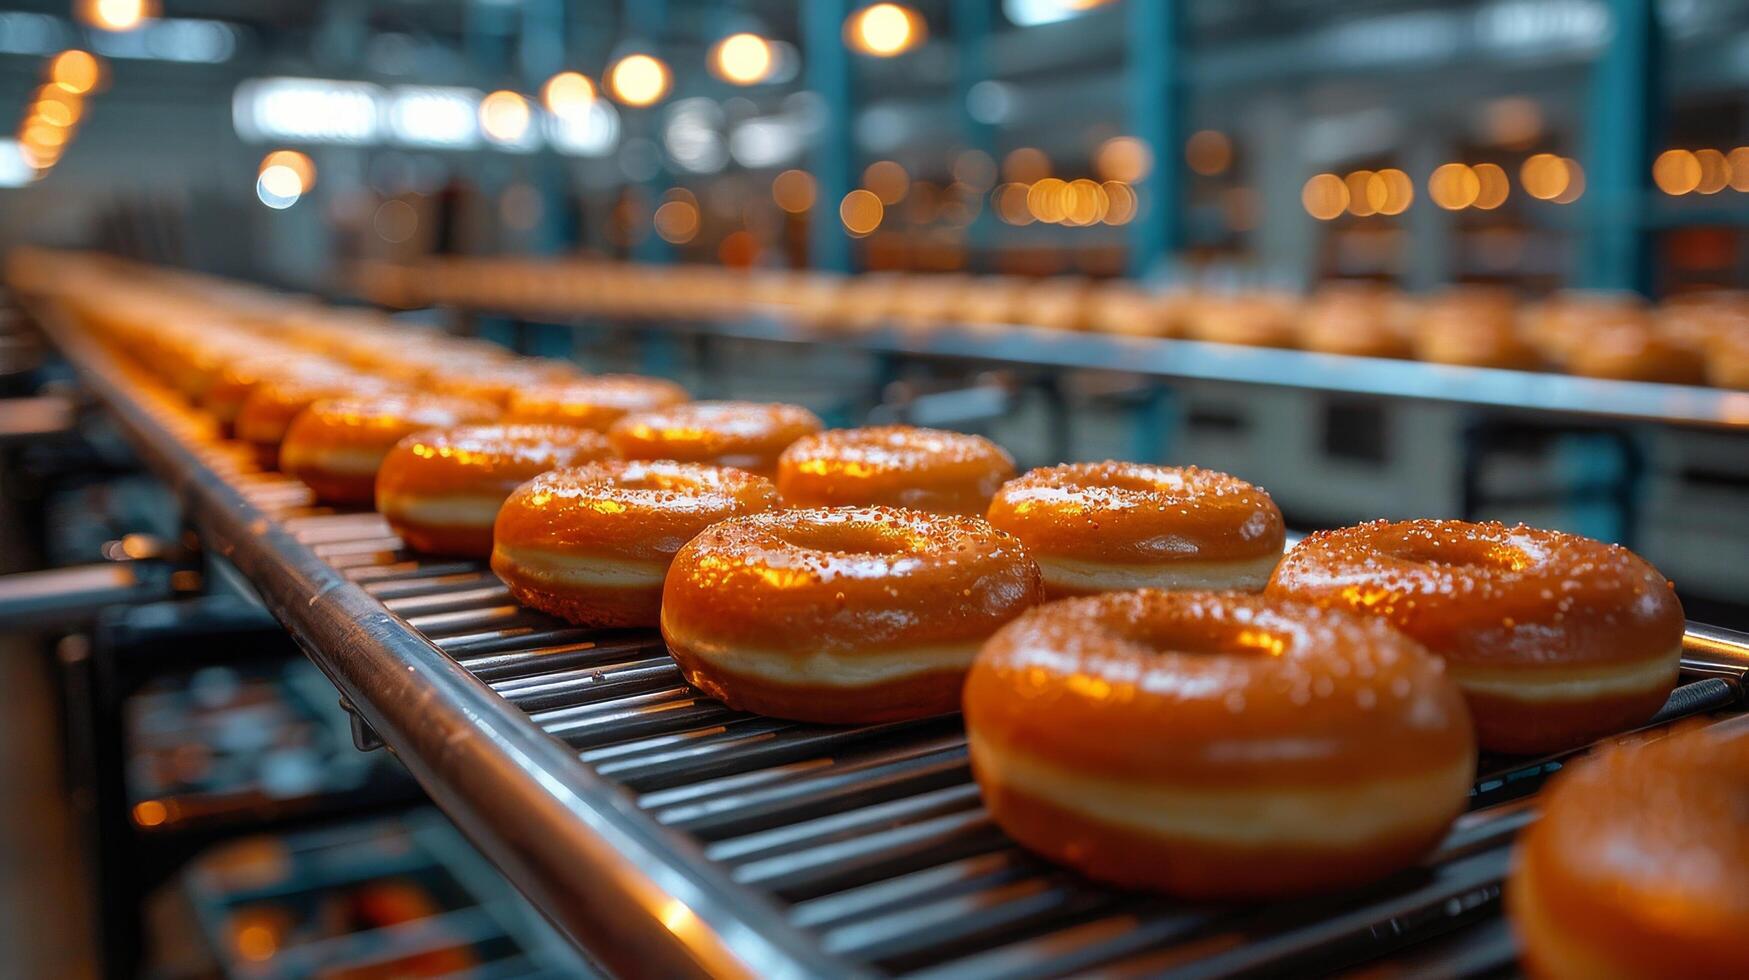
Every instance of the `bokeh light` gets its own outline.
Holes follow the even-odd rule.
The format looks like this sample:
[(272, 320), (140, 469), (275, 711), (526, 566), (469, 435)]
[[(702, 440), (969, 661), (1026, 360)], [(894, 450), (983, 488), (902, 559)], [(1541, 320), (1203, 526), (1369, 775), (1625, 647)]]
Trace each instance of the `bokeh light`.
[(1230, 138), (1218, 130), (1205, 129), (1192, 134), (1186, 142), (1185, 153), (1186, 163), (1193, 172), (1205, 176), (1214, 176), (1224, 172), (1231, 166), (1233, 153)]
[(300, 193), (307, 193), (316, 183), (316, 170), (313, 162), (309, 156), (299, 151), (288, 149), (281, 149), (270, 152), (263, 158), (258, 173), (264, 173), (271, 168), (282, 167), (290, 169), (298, 179)]
[(853, 13), (846, 24), (846, 39), (852, 48), (863, 53), (879, 57), (892, 57), (912, 49), (922, 41), (926, 33), (925, 21), (915, 10), (897, 3), (876, 3)]
[(1510, 193), (1510, 182), (1503, 168), (1493, 163), (1478, 163), (1472, 168), (1478, 182), (1478, 193), (1473, 206), (1482, 210), (1494, 210), (1504, 204)]
[(93, 27), (112, 32), (122, 32), (134, 30), (156, 15), (156, 4), (148, 0), (83, 0), (80, 6), (81, 18)]
[(1570, 204), (1580, 199), (1584, 192), (1586, 185), (1585, 173), (1577, 161), (1571, 158), (1560, 158), (1560, 162), (1565, 171), (1567, 179), (1564, 189), (1551, 201), (1557, 204)]
[(1007, 154), (1002, 163), (1002, 175), (1005, 180), (1012, 182), (1031, 183), (1049, 176), (1051, 172), (1051, 164), (1049, 158), (1042, 150), (1032, 147), (1020, 147)]
[(1428, 179), (1428, 195), (1437, 206), (1447, 210), (1461, 210), (1474, 204), (1480, 195), (1481, 183), (1474, 169), (1463, 163), (1451, 162), (1436, 168)]
[(1332, 220), (1341, 215), (1349, 206), (1349, 189), (1342, 178), (1332, 173), (1320, 173), (1307, 180), (1302, 189), (1301, 199), (1303, 207), (1312, 216), (1320, 220)]
[(379, 237), (390, 243), (401, 243), (410, 240), (417, 231), (419, 222), (417, 211), (408, 202), (398, 199), (392, 199), (382, 203), (373, 215), (372, 225)]
[(638, 53), (622, 58), (611, 67), (608, 74), (609, 88), (615, 98), (628, 106), (645, 107), (655, 104), (665, 97), (671, 85), (671, 73), (664, 62), (648, 54)]
[(961, 152), (953, 159), (952, 172), (955, 180), (980, 193), (991, 189), (995, 184), (997, 176), (997, 166), (989, 154), (974, 149)]
[(999, 219), (1010, 225), (1023, 226), (1031, 224), (1036, 220), (1029, 209), (1027, 203), (1030, 187), (1026, 183), (1012, 182), (999, 185), (992, 194), (992, 205)]
[(1727, 161), (1729, 168), (1729, 184), (1735, 190), (1741, 192), (1749, 192), (1749, 146), (1734, 148), (1727, 156)]
[(894, 205), (904, 199), (910, 188), (910, 178), (904, 167), (893, 160), (881, 160), (870, 164), (864, 171), (862, 177), (863, 187), (871, 191), (887, 206)]
[(1731, 168), (1727, 156), (1717, 149), (1708, 148), (1696, 151), (1695, 156), (1700, 168), (1701, 174), (1696, 191), (1703, 195), (1717, 194), (1726, 188), (1731, 183)]
[(1138, 200), (1136, 194), (1129, 184), (1119, 181), (1106, 181), (1101, 185), (1106, 195), (1108, 204), (1106, 212), (1102, 220), (1109, 225), (1121, 225), (1129, 223), (1136, 216), (1138, 209)]
[(861, 237), (868, 235), (878, 228), (884, 216), (884, 206), (877, 195), (867, 189), (855, 189), (845, 195), (840, 204), (839, 209), (841, 220), (847, 231), (854, 236)]
[(589, 111), (597, 96), (595, 85), (588, 77), (576, 71), (564, 71), (553, 75), (542, 87), (542, 100), (547, 109), (560, 118), (572, 121), (581, 121), (587, 119)]
[(1695, 153), (1684, 149), (1673, 149), (1662, 152), (1655, 160), (1653, 166), (1653, 179), (1658, 188), (1668, 195), (1679, 196), (1695, 191), (1700, 185), (1702, 177), (1701, 165)]
[(775, 62), (772, 46), (767, 40), (754, 34), (744, 32), (731, 35), (718, 43), (713, 50), (710, 59), (710, 66), (718, 77), (733, 84), (744, 86), (753, 85), (765, 80), (771, 75)]
[(1378, 179), (1383, 182), (1385, 193), (1384, 203), (1378, 208), (1380, 214), (1391, 216), (1399, 215), (1406, 211), (1414, 200), (1414, 186), (1411, 178), (1402, 170), (1394, 168), (1385, 168), (1377, 172)]
[(1097, 149), (1094, 159), (1094, 170), (1104, 179), (1135, 183), (1144, 179), (1153, 167), (1153, 154), (1149, 146), (1142, 140), (1129, 136), (1117, 136), (1107, 140)]
[(1536, 199), (1550, 201), (1560, 197), (1566, 190), (1572, 178), (1564, 159), (1551, 153), (1540, 153), (1527, 158), (1520, 169), (1520, 182), (1527, 194)]
[(102, 82), (102, 65), (95, 56), (83, 50), (72, 49), (59, 53), (50, 64), (48, 74), (51, 81), (73, 93), (80, 94), (91, 92)]
[(772, 195), (774, 202), (784, 211), (794, 214), (806, 212), (812, 207), (816, 199), (817, 185), (811, 174), (796, 168), (781, 173), (773, 180)]
[(1027, 207), (1036, 220), (1047, 223), (1055, 223), (1063, 221), (1066, 216), (1064, 194), (1068, 187), (1066, 182), (1058, 178), (1047, 177), (1032, 184), (1027, 194)]
[(491, 140), (502, 143), (519, 143), (528, 133), (531, 120), (531, 111), (526, 99), (517, 93), (507, 90), (499, 90), (486, 95), (479, 104), (478, 117), (482, 132)]
[(655, 210), (652, 220), (657, 235), (671, 244), (685, 244), (696, 238), (700, 225), (700, 214), (696, 203), (683, 197), (677, 197), (664, 202)]
[(1388, 188), (1384, 180), (1377, 174), (1369, 170), (1358, 170), (1347, 175), (1344, 180), (1349, 200), (1347, 211), (1357, 217), (1368, 217), (1379, 213), (1387, 203)]

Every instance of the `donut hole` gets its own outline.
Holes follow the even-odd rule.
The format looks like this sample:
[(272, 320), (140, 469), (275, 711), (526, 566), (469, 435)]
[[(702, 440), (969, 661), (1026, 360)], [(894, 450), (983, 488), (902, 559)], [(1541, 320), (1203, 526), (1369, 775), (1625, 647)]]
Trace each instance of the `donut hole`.
[(894, 557), (913, 554), (920, 550), (920, 541), (907, 528), (872, 522), (823, 523), (817, 522), (794, 522), (774, 527), (773, 532), (777, 538), (787, 544), (804, 550)]
[(1293, 646), (1293, 637), (1286, 632), (1261, 627), (1254, 624), (1178, 622), (1165, 623), (1138, 623), (1134, 632), (1127, 638), (1148, 647), (1160, 654), (1223, 656), (1282, 656)]
[(1393, 557), (1414, 563), (1445, 567), (1462, 567), (1509, 571), (1522, 570), (1530, 564), (1530, 558), (1520, 549), (1501, 542), (1459, 537), (1455, 538), (1440, 538), (1421, 536), (1412, 536), (1392, 543), (1385, 551)]

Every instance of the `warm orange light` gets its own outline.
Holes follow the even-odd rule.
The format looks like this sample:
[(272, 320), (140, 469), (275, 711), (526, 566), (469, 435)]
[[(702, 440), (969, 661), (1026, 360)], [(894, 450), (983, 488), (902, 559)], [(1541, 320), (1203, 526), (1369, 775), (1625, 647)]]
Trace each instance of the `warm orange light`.
[(148, 0), (84, 0), (81, 6), (81, 18), (92, 26), (107, 31), (120, 32), (133, 30), (156, 15), (156, 4)]
[(665, 63), (651, 55), (639, 53), (627, 56), (614, 64), (608, 73), (608, 84), (613, 96), (624, 104), (635, 107), (646, 107), (654, 104), (666, 96), (671, 84), (671, 74)]
[(980, 193), (989, 190), (994, 186), (997, 175), (997, 168), (994, 160), (986, 153), (975, 149), (965, 151), (957, 155), (953, 162), (952, 171), (955, 180)]
[(1572, 178), (1564, 159), (1549, 153), (1540, 153), (1527, 158), (1520, 170), (1520, 181), (1527, 194), (1539, 200), (1554, 200), (1565, 192)]
[(864, 171), (862, 177), (863, 186), (879, 197), (883, 205), (890, 206), (904, 199), (910, 188), (910, 178), (903, 166), (892, 160), (881, 160), (870, 164)]
[(1350, 203), (1349, 189), (1343, 179), (1332, 173), (1320, 173), (1309, 179), (1302, 188), (1302, 205), (1309, 214), (1319, 220), (1332, 220), (1341, 215)]
[(775, 202), (782, 210), (794, 214), (806, 212), (813, 206), (816, 196), (816, 180), (809, 174), (803, 170), (791, 169), (780, 173), (774, 180), (772, 186), (772, 195)]
[(715, 46), (710, 59), (712, 70), (719, 77), (733, 84), (745, 86), (756, 84), (770, 77), (775, 61), (771, 44), (763, 38), (751, 33), (738, 33), (725, 38)]
[(1371, 170), (1360, 170), (1351, 173), (1344, 178), (1344, 183), (1348, 192), (1349, 202), (1347, 210), (1356, 217), (1368, 217), (1379, 213), (1387, 203), (1388, 189), (1385, 180)]
[(1002, 174), (1004, 179), (1011, 182), (1030, 183), (1051, 175), (1051, 162), (1042, 150), (1031, 147), (1021, 147), (1006, 154), (1002, 166)]
[(1225, 172), (1232, 163), (1232, 148), (1230, 139), (1223, 133), (1215, 130), (1203, 130), (1193, 134), (1187, 141), (1185, 151), (1186, 163), (1194, 173), (1206, 176), (1213, 176)]
[(1730, 187), (1740, 192), (1749, 192), (1749, 146), (1734, 148), (1727, 156), (1727, 160), (1730, 171), (1729, 175)]
[(1428, 194), (1437, 206), (1447, 210), (1461, 210), (1474, 204), (1480, 195), (1480, 180), (1472, 167), (1454, 162), (1445, 164), (1435, 169), (1428, 179)]
[(1028, 184), (1011, 182), (999, 185), (992, 194), (992, 203), (998, 218), (1008, 224), (1019, 226), (1029, 225), (1036, 220), (1028, 208), (1027, 203), (1030, 188)]
[(83, 50), (73, 49), (62, 52), (54, 58), (49, 67), (49, 78), (53, 83), (63, 86), (71, 92), (77, 94), (89, 93), (99, 85), (102, 75), (101, 64), (95, 56)]
[(1124, 225), (1134, 219), (1138, 209), (1138, 201), (1135, 192), (1128, 184), (1118, 181), (1107, 181), (1102, 184), (1108, 203), (1106, 212), (1102, 220), (1109, 225)]
[(31, 106), (32, 117), (57, 128), (64, 128), (72, 126), (77, 117), (74, 112), (67, 104), (52, 100), (40, 100)]
[(1696, 188), (1697, 192), (1703, 195), (1712, 195), (1724, 190), (1731, 182), (1731, 166), (1726, 156), (1720, 150), (1708, 148), (1696, 151), (1695, 157), (1700, 169), (1700, 179)]
[(1065, 224), (1084, 226), (1098, 223), (1103, 220), (1110, 208), (1109, 197), (1101, 184), (1090, 179), (1082, 178), (1069, 182), (1062, 196)]
[(531, 111), (527, 100), (519, 94), (508, 90), (498, 90), (485, 96), (479, 106), (478, 115), (481, 129), (488, 138), (498, 142), (511, 143), (519, 142), (527, 133), (531, 120)]
[(145, 800), (136, 804), (133, 809), (133, 816), (137, 825), (144, 827), (154, 827), (163, 824), (168, 817), (168, 809), (163, 802), (156, 800)]
[(1128, 136), (1119, 136), (1106, 140), (1097, 150), (1094, 157), (1094, 169), (1103, 179), (1118, 180), (1133, 183), (1143, 180), (1151, 170), (1153, 163), (1153, 154), (1148, 144), (1137, 138)]
[(857, 189), (849, 192), (841, 201), (839, 210), (842, 223), (848, 232), (854, 236), (861, 237), (868, 235), (878, 228), (884, 216), (884, 206), (877, 195), (867, 189)]
[(659, 206), (652, 217), (653, 225), (659, 237), (672, 244), (684, 244), (690, 242), (697, 234), (700, 222), (698, 208), (688, 200), (670, 200)]
[(66, 129), (50, 125), (38, 119), (31, 119), (26, 122), (19, 134), (19, 141), (24, 145), (47, 148), (60, 148), (68, 141), (69, 134)]
[(547, 109), (560, 118), (571, 120), (583, 119), (597, 96), (595, 85), (588, 77), (576, 71), (564, 71), (553, 75), (542, 87), (542, 100)]
[(1560, 204), (1569, 204), (1575, 202), (1583, 195), (1586, 185), (1586, 178), (1583, 170), (1577, 161), (1571, 158), (1561, 158), (1561, 163), (1567, 175), (1567, 182), (1562, 192), (1553, 199), (1553, 203)]
[(1377, 172), (1377, 177), (1383, 182), (1385, 189), (1384, 203), (1378, 209), (1380, 214), (1391, 216), (1399, 215), (1408, 209), (1414, 198), (1413, 182), (1403, 170), (1392, 168), (1386, 168)]
[(1027, 206), (1034, 218), (1044, 223), (1058, 223), (1065, 219), (1065, 205), (1064, 194), (1068, 186), (1065, 181), (1052, 177), (1047, 177), (1032, 184), (1027, 194)]
[(316, 170), (311, 157), (299, 151), (287, 149), (271, 151), (263, 158), (258, 172), (264, 174), (270, 168), (278, 166), (291, 170), (298, 179), (299, 187), (293, 194), (300, 194), (306, 192), (315, 184)]
[(923, 40), (926, 30), (923, 18), (914, 9), (895, 3), (876, 3), (854, 13), (848, 21), (846, 31), (847, 40), (851, 47), (863, 53), (879, 57), (892, 57), (912, 49)]
[(1701, 183), (1702, 169), (1696, 154), (1688, 150), (1672, 149), (1661, 153), (1656, 159), (1653, 166), (1653, 179), (1658, 188), (1668, 195), (1679, 196), (1695, 191)]
[(1472, 168), (1478, 182), (1478, 193), (1474, 203), (1475, 207), (1482, 210), (1493, 210), (1501, 206), (1508, 198), (1510, 191), (1510, 184), (1504, 169), (1493, 163), (1479, 163)]

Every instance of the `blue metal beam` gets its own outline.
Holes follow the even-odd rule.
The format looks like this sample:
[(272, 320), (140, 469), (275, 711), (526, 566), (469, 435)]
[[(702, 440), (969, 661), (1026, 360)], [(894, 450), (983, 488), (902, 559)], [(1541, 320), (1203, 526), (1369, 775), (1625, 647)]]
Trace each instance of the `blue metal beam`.
[(1586, 151), (1582, 162), (1588, 177), (1583, 203), (1580, 285), (1591, 288), (1649, 291), (1652, 279), (1647, 219), (1651, 164), (1655, 150), (1660, 99), (1660, 34), (1654, 0), (1607, 0), (1612, 23), (1608, 43), (1593, 68), (1587, 115)]
[(800, 33), (803, 42), (807, 87), (820, 97), (824, 117), (813, 149), (812, 168), (818, 190), (809, 225), (811, 263), (816, 269), (851, 272), (853, 259), (852, 241), (844, 230), (837, 214), (840, 201), (855, 185), (854, 109), (853, 64), (842, 34), (844, 22), (850, 11), (850, 0), (810, 0), (800, 6)]
[(1141, 210), (1131, 225), (1129, 268), (1132, 275), (1146, 275), (1182, 243), (1184, 167), (1181, 150), (1185, 125), (1183, 20), (1183, 0), (1134, 0), (1126, 5), (1130, 126), (1132, 134), (1145, 142), (1154, 151), (1154, 167), (1137, 189)]
[[(956, 108), (960, 117), (967, 150), (978, 151), (994, 159), (997, 149), (995, 127), (975, 118), (969, 110), (969, 95), (972, 87), (989, 78), (989, 39), (994, 27), (995, 0), (954, 0), (951, 12), (957, 62)], [(967, 229), (965, 245), (975, 271), (983, 271), (981, 259), (996, 237), (996, 214), (987, 201)]]

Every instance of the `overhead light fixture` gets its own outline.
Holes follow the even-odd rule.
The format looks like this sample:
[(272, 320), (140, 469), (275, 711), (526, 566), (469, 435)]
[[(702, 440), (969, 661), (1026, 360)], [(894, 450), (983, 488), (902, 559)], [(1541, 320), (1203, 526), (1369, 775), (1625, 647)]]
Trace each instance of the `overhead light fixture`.
[(655, 56), (645, 53), (635, 53), (622, 58), (612, 65), (608, 74), (608, 86), (614, 98), (631, 107), (646, 107), (656, 103), (666, 96), (671, 85), (671, 74), (667, 65)]
[(152, 0), (83, 0), (78, 8), (80, 19), (92, 27), (111, 32), (121, 32), (134, 30), (157, 15), (157, 4)]
[(595, 102), (597, 95), (594, 83), (580, 72), (564, 71), (553, 75), (542, 88), (542, 100), (547, 109), (560, 118), (576, 120), (583, 118)]
[(846, 41), (854, 50), (877, 57), (893, 57), (912, 49), (922, 42), (927, 33), (926, 22), (915, 9), (896, 3), (884, 2), (870, 5), (852, 14), (846, 24)]
[(382, 91), (371, 84), (320, 79), (280, 77), (246, 81), (239, 85), (233, 97), (233, 123), (238, 133), (248, 139), (268, 139), (301, 142), (364, 144), (376, 141), (379, 133), (379, 103)]
[(710, 58), (710, 68), (718, 77), (735, 85), (748, 86), (760, 83), (771, 77), (776, 61), (773, 46), (765, 39), (755, 34), (743, 32), (731, 35), (716, 44)]
[(479, 104), (478, 116), (481, 130), (489, 140), (502, 145), (516, 145), (522, 143), (530, 133), (532, 116), (527, 100), (518, 93), (507, 90), (499, 90), (486, 95)]

